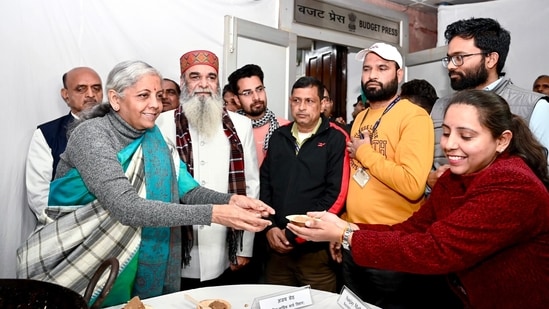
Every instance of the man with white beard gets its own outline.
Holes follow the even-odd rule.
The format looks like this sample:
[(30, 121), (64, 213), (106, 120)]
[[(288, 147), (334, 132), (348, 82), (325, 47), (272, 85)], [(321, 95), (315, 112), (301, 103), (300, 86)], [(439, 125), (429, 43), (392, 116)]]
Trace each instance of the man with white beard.
[[(248, 118), (226, 110), (221, 96), (218, 75), (219, 62), (216, 54), (205, 50), (196, 50), (184, 54), (180, 59), (181, 73), (181, 92), (180, 107), (173, 112), (163, 113), (156, 122), (168, 143), (175, 146), (181, 158), (194, 178), (203, 186), (218, 191), (246, 195), (258, 199), (259, 189), (259, 174), (251, 122)], [(253, 233), (234, 231), (220, 225), (213, 224), (209, 226), (183, 227), (183, 261), (181, 285), (182, 290), (205, 286), (239, 283), (236, 279), (239, 275), (235, 271), (248, 264), (253, 250)]]

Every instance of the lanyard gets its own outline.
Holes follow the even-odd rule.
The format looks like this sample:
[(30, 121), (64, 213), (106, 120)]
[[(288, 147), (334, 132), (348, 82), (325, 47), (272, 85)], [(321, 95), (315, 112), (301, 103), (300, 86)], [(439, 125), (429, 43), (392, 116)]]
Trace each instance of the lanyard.
[[(400, 100), (400, 96), (397, 96), (385, 109), (381, 115), (378, 119), (374, 124), (371, 131), (370, 135), (370, 139), (371, 139), (371, 135), (376, 131), (380, 123), (382, 118), (387, 112), (393, 108), (396, 103)], [(362, 126), (364, 121), (367, 117), (370, 108), (368, 108), (360, 124), (359, 129), (360, 138), (363, 138), (362, 131), (361, 133), (360, 129)]]

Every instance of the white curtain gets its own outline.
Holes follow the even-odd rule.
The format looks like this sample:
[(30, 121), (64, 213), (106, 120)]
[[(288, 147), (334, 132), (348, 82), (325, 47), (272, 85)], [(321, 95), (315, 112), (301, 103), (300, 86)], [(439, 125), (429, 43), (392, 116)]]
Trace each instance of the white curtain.
[(37, 125), (69, 113), (60, 96), (62, 74), (75, 66), (91, 66), (101, 75), (104, 85), (109, 70), (116, 64), (124, 60), (137, 59), (145, 61), (160, 70), (164, 76), (179, 81), (179, 57), (185, 52), (194, 49), (208, 49), (216, 53), (222, 59), (222, 52), (224, 32), (224, 15), (231, 15), (276, 28), (278, 27), (278, 1), (274, 0), (157, 0), (153, 1), (137, 0), (53, 0), (49, 1), (33, 0), (2, 0), (0, 4), (0, 88), (3, 96), (1, 129), (0, 176), (0, 278), (15, 277), (15, 250), (34, 228), (34, 218), (27, 206), (24, 175), (26, 155), (30, 138)]

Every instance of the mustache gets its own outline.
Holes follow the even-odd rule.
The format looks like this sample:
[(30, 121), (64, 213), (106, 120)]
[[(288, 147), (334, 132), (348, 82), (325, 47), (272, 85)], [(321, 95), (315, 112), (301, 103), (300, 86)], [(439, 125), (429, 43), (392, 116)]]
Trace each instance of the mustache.
[(456, 75), (462, 77), (464, 77), (464, 74), (461, 72), (457, 72), (459, 71), (451, 70), (453, 71), (449, 71), (448, 74), (449, 77), (452, 77), (452, 75)]
[(365, 86), (374, 85), (383, 86), (383, 83), (382, 83), (378, 81), (372, 80), (370, 80), (364, 83)]
[(210, 94), (211, 97), (218, 97), (219, 95), (219, 91), (214, 91), (210, 86), (206, 86), (208, 87), (193, 89), (193, 90), (189, 92), (187, 88), (187, 87), (182, 88), (182, 92), (180, 96), (180, 102), (182, 102), (187, 101), (201, 93), (201, 94), (206, 93)]
[(213, 95), (213, 89), (210, 88), (212, 87), (207, 87), (203, 88), (199, 88), (194, 90), (190, 93), (190, 96), (193, 96), (197, 94), (198, 93), (207, 93), (211, 95)]

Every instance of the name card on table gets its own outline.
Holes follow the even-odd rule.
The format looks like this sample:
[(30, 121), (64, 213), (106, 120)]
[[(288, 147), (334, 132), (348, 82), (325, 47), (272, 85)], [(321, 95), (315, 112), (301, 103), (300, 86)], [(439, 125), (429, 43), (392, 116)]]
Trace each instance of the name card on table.
[(364, 302), (350, 290), (345, 286), (344, 286), (339, 297), (338, 298), (337, 303), (341, 308), (348, 309), (372, 309), (377, 308), (379, 307), (371, 306)]
[(263, 297), (255, 299), (251, 309), (296, 309), (311, 305), (313, 304), (310, 286), (303, 286), (305, 287), (296, 288), (288, 290), (273, 294)]

